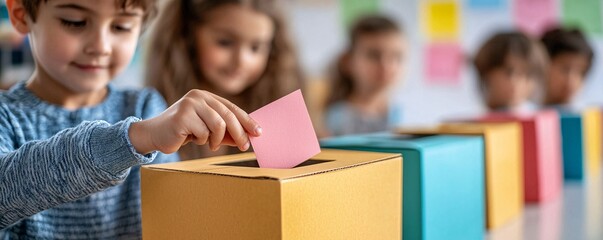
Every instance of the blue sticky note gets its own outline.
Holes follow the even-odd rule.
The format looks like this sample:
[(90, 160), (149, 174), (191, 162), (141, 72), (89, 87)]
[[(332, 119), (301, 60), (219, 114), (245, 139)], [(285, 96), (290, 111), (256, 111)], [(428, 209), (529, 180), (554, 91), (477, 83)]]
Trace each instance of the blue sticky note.
[(469, 0), (468, 3), (470, 8), (495, 8), (502, 7), (503, 5), (503, 0)]

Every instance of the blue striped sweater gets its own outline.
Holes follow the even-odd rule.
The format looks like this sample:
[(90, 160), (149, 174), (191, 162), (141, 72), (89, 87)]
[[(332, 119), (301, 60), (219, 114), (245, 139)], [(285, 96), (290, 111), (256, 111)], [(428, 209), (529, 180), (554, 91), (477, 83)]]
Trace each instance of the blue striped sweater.
[(71, 111), (48, 103), (38, 98), (21, 83), (6, 92), (0, 93), (0, 230), (0, 239), (24, 239), (33, 238), (58, 239), (141, 238), (140, 187), (139, 165), (152, 162), (157, 156), (156, 162), (177, 161), (177, 155), (138, 154), (131, 145), (128, 136), (129, 125), (133, 122), (157, 115), (167, 107), (158, 92), (149, 89), (137, 90), (119, 90), (109, 85), (109, 93), (103, 102), (95, 106)]

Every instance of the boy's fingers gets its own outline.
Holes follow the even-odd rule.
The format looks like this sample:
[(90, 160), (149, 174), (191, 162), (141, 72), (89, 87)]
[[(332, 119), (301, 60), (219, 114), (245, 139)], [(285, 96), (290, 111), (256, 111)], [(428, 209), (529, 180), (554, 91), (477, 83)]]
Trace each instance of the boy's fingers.
[(222, 118), (226, 125), (227, 132), (232, 138), (238, 147), (241, 151), (245, 151), (249, 146), (249, 142), (247, 134), (239, 122), (236, 116), (232, 111), (219, 101), (215, 98), (207, 99), (207, 104), (215, 110)]
[(231, 111), (236, 117), (245, 130), (253, 136), (260, 136), (262, 132), (262, 129), (260, 125), (254, 120), (243, 110), (231, 102), (221, 97), (214, 94), (213, 94), (218, 101), (219, 101)]
[(193, 142), (193, 136), (189, 135), (184, 141), (181, 146), (183, 146), (191, 142), (192, 140)]
[(200, 145), (204, 145), (208, 142), (210, 135), (210, 131), (207, 126), (203, 123), (199, 123), (197, 124), (193, 124), (190, 128), (193, 136), (192, 140), (195, 144)]
[(222, 145), (224, 145), (236, 147), (237, 145), (236, 143), (231, 136), (227, 133), (224, 138), (221, 144)]
[[(212, 108), (206, 104), (199, 104), (197, 110), (197, 114), (199, 117), (205, 124), (210, 131), (209, 141), (209, 145), (210, 149), (214, 151), (218, 149), (221, 142), (224, 136), (226, 129), (226, 124), (220, 115)], [(199, 124), (198, 122), (193, 124)]]

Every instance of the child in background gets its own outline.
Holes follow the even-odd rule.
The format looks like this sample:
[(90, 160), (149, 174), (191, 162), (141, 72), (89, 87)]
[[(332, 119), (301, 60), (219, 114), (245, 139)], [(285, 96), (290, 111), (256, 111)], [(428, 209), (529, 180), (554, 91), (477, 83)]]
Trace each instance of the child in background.
[[(223, 97), (234, 103), (246, 111), (250, 112), (301, 87), (301, 77), (293, 45), (288, 36), (283, 14), (277, 4), (278, 0), (252, 0), (248, 1), (238, 0), (170, 0), (165, 6), (165, 10), (158, 18), (156, 27), (150, 37), (147, 70), (147, 84), (158, 89), (170, 105), (192, 89), (203, 89)], [(190, 145), (181, 149), (179, 153), (183, 160), (233, 153), (231, 148), (211, 153), (207, 148)]]
[(19, 83), (8, 91), (0, 93), (0, 227), (5, 239), (96, 239), (141, 238), (140, 191), (140, 172), (138, 166), (152, 161), (167, 162), (177, 160), (157, 152), (172, 153), (185, 143), (208, 144), (214, 148), (220, 144), (235, 145), (245, 151), (249, 146), (248, 133), (256, 137), (262, 130), (245, 112), (226, 100), (206, 91), (194, 90), (166, 110), (164, 101), (157, 92), (150, 90), (119, 90), (110, 85), (110, 81), (126, 67), (134, 54), (141, 30), (155, 9), (154, 1), (119, 0), (115, 1), (73, 0), (7, 0), (11, 22), (18, 32), (29, 35), (36, 64), (35, 71), (27, 82)]
[(327, 109), (325, 123), (331, 135), (338, 135), (382, 131), (388, 129), (397, 113), (389, 102), (389, 94), (403, 71), (402, 64), (406, 54), (406, 41), (400, 28), (395, 22), (384, 16), (375, 15), (362, 17), (352, 26), (349, 36), (349, 45), (337, 61), (331, 81), (331, 94), (326, 105)]
[(536, 87), (542, 81), (547, 62), (546, 54), (540, 43), (532, 39), (520, 32), (505, 32), (496, 34), (487, 40), (482, 46), (477, 53), (474, 61), (479, 77), (479, 83), (486, 106), (491, 111), (527, 112), (535, 110), (535, 106), (528, 101), (532, 98)]
[(543, 34), (541, 41), (548, 53), (550, 60), (550, 65), (548, 69), (548, 77), (545, 85), (544, 104), (548, 106), (565, 106), (569, 104), (580, 89), (591, 66), (594, 54), (592, 48), (581, 31), (577, 29), (567, 29), (558, 27), (551, 29)]

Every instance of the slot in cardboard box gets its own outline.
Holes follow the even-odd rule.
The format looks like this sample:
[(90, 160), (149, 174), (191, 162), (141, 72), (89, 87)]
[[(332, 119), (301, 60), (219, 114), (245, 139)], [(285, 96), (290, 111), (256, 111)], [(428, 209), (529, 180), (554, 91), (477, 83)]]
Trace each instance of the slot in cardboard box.
[(401, 239), (402, 160), (400, 154), (331, 150), (324, 150), (313, 158), (292, 169), (274, 169), (258, 168), (254, 153), (247, 153), (182, 162), (142, 166), (141, 173), (143, 239)]
[(404, 161), (403, 178), (403, 239), (423, 239), (427, 240), (444, 239), (452, 240), (459, 239), (482, 239), (484, 235), (484, 164), (483, 141), (481, 137), (473, 136), (402, 136), (385, 133), (378, 134), (356, 135), (325, 139), (321, 143), (322, 147), (355, 150), (381, 152), (401, 153)]

